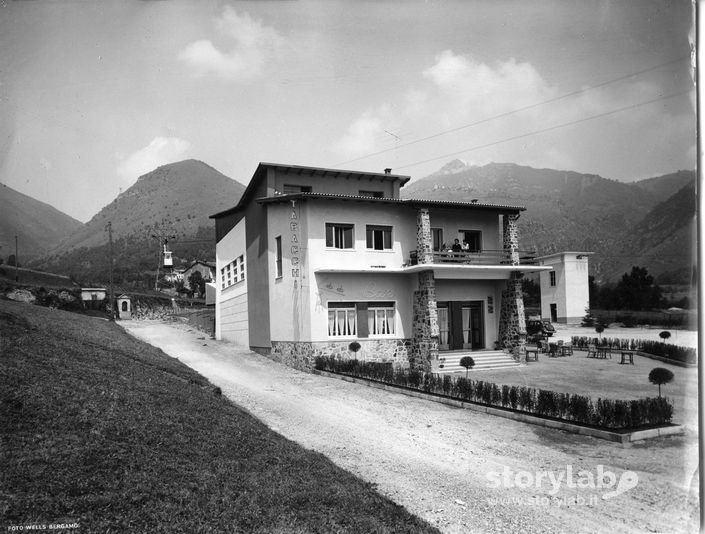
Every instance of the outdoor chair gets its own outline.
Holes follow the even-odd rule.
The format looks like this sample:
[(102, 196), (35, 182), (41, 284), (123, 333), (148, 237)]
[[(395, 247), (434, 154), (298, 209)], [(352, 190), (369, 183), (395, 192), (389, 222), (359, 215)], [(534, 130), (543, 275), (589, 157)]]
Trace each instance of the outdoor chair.
[(596, 358), (597, 356), (597, 350), (595, 345), (593, 344), (589, 344), (588, 347), (587, 357), (590, 358)]

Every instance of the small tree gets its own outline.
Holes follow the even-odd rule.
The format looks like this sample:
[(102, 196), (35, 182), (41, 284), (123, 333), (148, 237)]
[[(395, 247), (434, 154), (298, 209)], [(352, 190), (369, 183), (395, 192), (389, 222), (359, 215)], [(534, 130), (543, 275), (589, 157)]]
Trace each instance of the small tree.
[(595, 330), (598, 334), (601, 340), (601, 335), (605, 328), (602, 324), (598, 324), (595, 326)]
[(202, 295), (205, 290), (205, 281), (202, 274), (198, 271), (194, 271), (188, 276), (188, 281), (190, 292), (200, 295)]
[(659, 336), (664, 342), (671, 337), (671, 333), (668, 331), (663, 331), (659, 333)]
[(650, 371), (648, 378), (651, 383), (658, 385), (659, 391), (659, 397), (661, 397), (661, 385), (669, 383), (673, 380), (674, 376), (672, 372), (665, 368), (655, 368)]
[(469, 356), (465, 356), (461, 358), (459, 362), (461, 366), (466, 368), (466, 377), (467, 379), (469, 369), (473, 368), (475, 364), (474, 359)]
[(583, 318), (581, 324), (581, 326), (586, 327), (594, 327), (596, 323), (596, 319), (592, 314), (589, 308), (585, 308), (586, 314)]
[(361, 348), (361, 344), (355, 341), (354, 341), (349, 344), (348, 349), (355, 354), (355, 357), (357, 357), (357, 353)]

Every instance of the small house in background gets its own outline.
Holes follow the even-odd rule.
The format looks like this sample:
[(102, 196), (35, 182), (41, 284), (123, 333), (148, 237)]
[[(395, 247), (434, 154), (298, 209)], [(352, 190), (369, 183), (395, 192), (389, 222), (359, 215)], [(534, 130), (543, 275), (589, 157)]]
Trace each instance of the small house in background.
[(164, 276), (164, 280), (169, 282), (176, 283), (180, 281), (184, 281), (184, 275), (185, 269), (178, 267), (173, 269), (171, 272), (167, 272)]
[(551, 271), (541, 271), (539, 276), (541, 296), (541, 313), (543, 318), (550, 318), (551, 322), (564, 323), (577, 323), (581, 321), (590, 305), (589, 299), (588, 258), (591, 252), (562, 252), (536, 258), (540, 265), (552, 267)]
[(81, 299), (84, 306), (88, 309), (100, 309), (105, 301), (107, 292), (106, 288), (81, 288)]
[(203, 279), (207, 282), (211, 282), (215, 280), (215, 263), (208, 262), (197, 260), (183, 272), (183, 279), (185, 287), (191, 289), (189, 279), (194, 272), (200, 272)]
[(131, 319), (131, 299), (128, 295), (122, 294), (117, 299), (117, 317), (122, 320)]

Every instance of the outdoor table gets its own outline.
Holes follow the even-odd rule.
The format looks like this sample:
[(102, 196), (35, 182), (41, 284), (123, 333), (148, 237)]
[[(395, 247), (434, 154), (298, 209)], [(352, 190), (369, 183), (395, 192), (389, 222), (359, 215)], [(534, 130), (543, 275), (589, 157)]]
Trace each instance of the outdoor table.
[(597, 349), (597, 353), (596, 357), (600, 359), (605, 359), (609, 356), (611, 359), (611, 351), (609, 347), (598, 347)]
[(634, 364), (633, 357), (633, 351), (621, 351), (621, 359), (620, 364), (624, 364), (628, 363), (632, 365)]
[(539, 350), (536, 346), (536, 348), (528, 348), (528, 347), (525, 349), (526, 359), (527, 362), (532, 360), (537, 362), (539, 358), (538, 353), (539, 355)]

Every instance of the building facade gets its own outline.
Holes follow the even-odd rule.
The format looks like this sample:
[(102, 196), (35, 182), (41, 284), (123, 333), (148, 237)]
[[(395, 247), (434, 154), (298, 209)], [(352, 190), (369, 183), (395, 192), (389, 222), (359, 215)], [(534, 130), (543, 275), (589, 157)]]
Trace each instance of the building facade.
[(427, 370), (440, 352), (457, 350), (520, 349), (525, 341), (525, 330), (521, 280), (524, 273), (550, 268), (536, 266), (533, 258), (520, 250), (517, 224), (523, 207), (473, 203), (401, 199), (399, 192), (410, 177), (395, 174), (361, 172), (261, 163), (236, 207), (212, 216), (216, 224), (216, 338), (230, 341), (273, 356), (295, 367), (308, 368), (318, 354), (393, 362)]
[(539, 273), (541, 297), (541, 309), (542, 317), (558, 323), (579, 323), (590, 307), (589, 296), (588, 257), (593, 253), (587, 252), (562, 252), (536, 258), (540, 265), (550, 267), (550, 270)]

